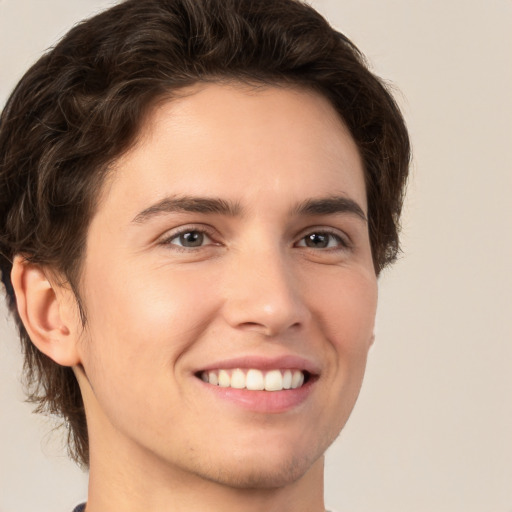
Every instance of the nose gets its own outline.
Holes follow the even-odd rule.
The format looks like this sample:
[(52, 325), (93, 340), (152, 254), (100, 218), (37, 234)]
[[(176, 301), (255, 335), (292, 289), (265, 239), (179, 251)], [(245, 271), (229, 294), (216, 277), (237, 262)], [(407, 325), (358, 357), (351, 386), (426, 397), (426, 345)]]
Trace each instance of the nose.
[(268, 337), (280, 335), (289, 330), (300, 329), (309, 321), (310, 313), (300, 291), (300, 282), (291, 262), (277, 249), (238, 254), (231, 263), (228, 276), (225, 280), (223, 314), (228, 324), (235, 328), (257, 332)]

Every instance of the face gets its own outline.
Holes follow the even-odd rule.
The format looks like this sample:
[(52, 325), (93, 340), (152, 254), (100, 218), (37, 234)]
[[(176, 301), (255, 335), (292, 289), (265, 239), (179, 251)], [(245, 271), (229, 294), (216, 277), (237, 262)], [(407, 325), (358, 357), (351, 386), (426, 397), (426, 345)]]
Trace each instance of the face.
[(149, 116), (136, 146), (116, 162), (91, 223), (81, 282), (82, 298), (87, 316), (86, 329), (78, 345), (84, 374), (80, 377), (89, 421), (92, 462), (101, 443), (144, 467), (165, 467), (168, 471), (234, 486), (274, 486), (296, 481), (314, 466), (345, 424), (358, 394), (373, 333), (377, 289), (365, 217), (367, 209), (362, 164), (353, 140), (329, 103), (314, 93), (286, 88), (253, 88), (231, 85), (205, 85), (191, 88), (186, 95), (158, 106)]

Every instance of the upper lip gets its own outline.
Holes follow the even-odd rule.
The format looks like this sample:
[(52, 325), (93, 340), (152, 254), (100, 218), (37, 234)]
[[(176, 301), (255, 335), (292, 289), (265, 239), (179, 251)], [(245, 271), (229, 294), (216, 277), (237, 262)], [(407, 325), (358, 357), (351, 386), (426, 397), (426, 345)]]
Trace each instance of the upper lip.
[(199, 372), (204, 371), (210, 371), (222, 369), (257, 369), (261, 370), (286, 369), (295, 369), (307, 372), (311, 374), (317, 375), (321, 372), (319, 365), (312, 361), (303, 357), (295, 355), (286, 355), (277, 357), (273, 357), (254, 355), (246, 355), (222, 360), (216, 361), (198, 369)]

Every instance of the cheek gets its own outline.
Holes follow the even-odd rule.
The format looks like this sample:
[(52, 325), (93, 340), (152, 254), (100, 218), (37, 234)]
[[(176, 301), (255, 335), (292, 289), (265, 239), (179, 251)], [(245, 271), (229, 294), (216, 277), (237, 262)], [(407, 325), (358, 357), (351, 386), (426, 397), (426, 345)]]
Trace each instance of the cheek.
[(181, 354), (197, 339), (215, 311), (215, 299), (212, 293), (202, 294), (197, 282), (191, 281), (189, 276), (161, 268), (141, 273), (124, 271), (120, 269), (110, 272), (100, 268), (88, 275), (88, 282), (101, 283), (101, 286), (92, 286), (86, 292), (84, 301), (87, 315), (87, 335), (88, 341), (85, 345), (84, 366), (90, 378), (99, 377), (99, 372), (115, 386), (115, 378), (136, 377), (139, 384), (146, 380), (153, 381), (158, 377), (158, 372), (168, 375)]
[(337, 344), (343, 345), (347, 350), (357, 350), (357, 346), (371, 339), (373, 333), (377, 304), (377, 284), (375, 276), (364, 272), (357, 273), (346, 271), (334, 276), (327, 277), (324, 281), (322, 286), (316, 286), (316, 293), (309, 295), (314, 297), (312, 303), (317, 305), (318, 314), (329, 333), (332, 340)]
[(376, 277), (370, 271), (350, 269), (335, 269), (330, 276), (321, 276), (310, 291), (310, 304), (315, 305), (315, 316), (318, 321), (317, 325), (321, 332), (321, 337), (325, 342), (319, 349), (323, 351), (323, 359), (331, 363), (326, 368), (322, 378), (326, 384), (324, 405), (328, 403), (328, 407), (323, 407), (322, 414), (324, 418), (325, 438), (332, 441), (339, 433), (350, 415), (359, 394), (365, 371), (368, 351), (372, 343), (377, 302), (377, 286)]
[(174, 325), (172, 332), (176, 332), (180, 325), (193, 322), (194, 314), (199, 314), (203, 306), (208, 306), (197, 282), (191, 281), (190, 276), (183, 273), (168, 271), (164, 268), (156, 269), (147, 269), (137, 272), (134, 267), (128, 271), (98, 272), (96, 277), (89, 278), (89, 282), (99, 282), (101, 286), (91, 288), (86, 297), (87, 304), (90, 309), (90, 315), (97, 327), (113, 330), (116, 336), (125, 336), (132, 338), (137, 335), (143, 340), (146, 332), (150, 335), (152, 331), (165, 330)]
[(374, 327), (377, 304), (377, 283), (374, 274), (363, 272), (347, 272), (338, 273), (323, 282), (324, 286), (315, 286), (316, 292), (310, 294), (312, 304), (315, 308), (316, 317), (323, 336), (327, 341), (324, 348), (335, 362), (332, 368), (341, 385), (358, 390), (364, 374), (368, 352), (373, 340)]
[[(191, 282), (190, 276), (175, 274), (161, 267), (158, 271), (141, 273), (120, 271), (110, 272), (100, 269), (88, 276), (89, 282), (103, 284), (88, 289), (84, 299), (87, 312), (87, 325), (83, 344), (83, 367), (94, 393), (94, 399), (112, 424), (123, 431), (129, 431), (133, 428), (146, 427), (145, 422), (152, 418), (155, 428), (164, 428), (170, 418), (181, 415), (183, 406), (175, 400), (182, 392), (179, 373), (182, 369), (181, 358), (201, 336), (215, 310), (213, 294), (203, 295), (195, 281)], [(165, 403), (165, 413), (162, 413), (162, 403)], [(146, 411), (142, 417), (139, 411)]]

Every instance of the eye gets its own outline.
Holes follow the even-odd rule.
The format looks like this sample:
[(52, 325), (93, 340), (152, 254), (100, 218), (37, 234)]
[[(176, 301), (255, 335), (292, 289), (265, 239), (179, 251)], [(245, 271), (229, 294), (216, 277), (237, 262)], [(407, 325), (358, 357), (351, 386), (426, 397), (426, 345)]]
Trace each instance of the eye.
[(212, 243), (212, 239), (204, 232), (199, 230), (190, 230), (190, 229), (173, 235), (164, 241), (165, 244), (174, 245), (185, 248), (195, 248), (204, 246)]
[(316, 249), (323, 249), (344, 248), (348, 247), (348, 244), (340, 235), (323, 231), (318, 231), (316, 232), (309, 233), (300, 239), (296, 245), (300, 247), (306, 247)]

